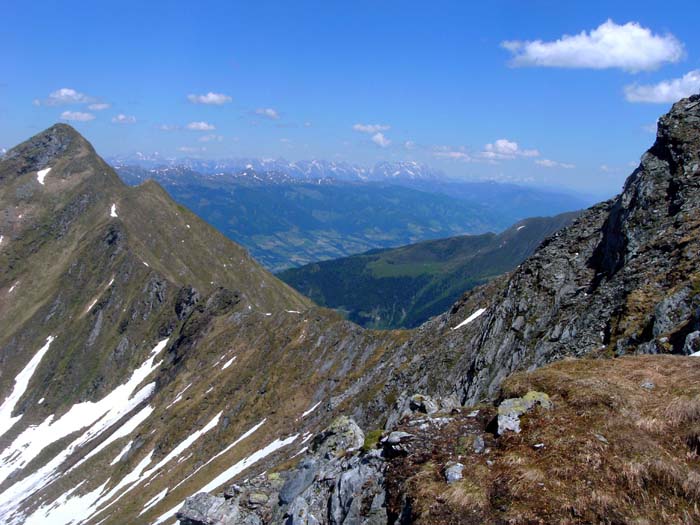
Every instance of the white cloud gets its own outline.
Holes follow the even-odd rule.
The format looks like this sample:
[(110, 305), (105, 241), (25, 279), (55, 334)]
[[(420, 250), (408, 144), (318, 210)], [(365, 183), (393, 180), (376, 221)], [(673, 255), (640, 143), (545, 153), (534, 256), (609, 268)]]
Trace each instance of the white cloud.
[(376, 134), (390, 129), (390, 125), (378, 124), (362, 124), (358, 123), (353, 125), (352, 129), (359, 132), (370, 134)]
[(416, 144), (414, 141), (408, 140), (406, 141), (404, 141), (403, 145), (405, 149), (410, 150), (412, 150), (416, 148)]
[(687, 73), (680, 78), (662, 81), (656, 84), (648, 85), (629, 85), (624, 88), (626, 100), (630, 102), (657, 103), (673, 103), (681, 99), (700, 92), (700, 70), (694, 70)]
[(52, 106), (72, 104), (84, 104), (92, 102), (92, 98), (71, 88), (61, 88), (49, 94), (49, 95), (43, 102), (39, 100), (34, 101), (34, 105), (41, 105)]
[(222, 105), (232, 101), (231, 97), (224, 94), (210, 92), (203, 95), (190, 94), (186, 97), (191, 103), (195, 104), (218, 105)]
[(157, 128), (163, 131), (174, 131), (180, 129), (180, 127), (176, 125), (162, 124)]
[(119, 114), (111, 119), (113, 123), (124, 124), (132, 124), (136, 122), (136, 117), (134, 116), (127, 115), (123, 114)]
[(90, 121), (95, 119), (95, 115), (88, 113), (84, 112), (64, 111), (61, 115), (61, 119), (68, 121), (72, 121), (85, 122)]
[(306, 122), (304, 122), (304, 127), (308, 128), (312, 126), (312, 123), (308, 121)]
[(255, 110), (255, 114), (266, 117), (267, 118), (275, 120), (279, 119), (279, 115), (277, 111), (275, 109), (269, 108), (259, 108)]
[(89, 110), (97, 111), (101, 111), (109, 108), (112, 106), (108, 103), (94, 103), (87, 106)]
[(391, 141), (387, 138), (380, 132), (376, 132), (371, 138), (372, 142), (383, 148), (388, 147), (391, 143)]
[(193, 147), (183, 146), (178, 148), (178, 151), (186, 153), (193, 153), (202, 152), (206, 151), (206, 147)]
[(222, 141), (224, 137), (220, 135), (212, 134), (208, 134), (210, 135), (205, 135), (199, 138), (198, 141), (201, 142), (220, 142)]
[(286, 144), (291, 144), (292, 142), (292, 140), (288, 138), (283, 138), (279, 139), (281, 143)]
[(212, 131), (216, 129), (214, 125), (208, 123), (203, 121), (196, 122), (191, 122), (186, 126), (188, 130), (199, 131)]
[(486, 145), (480, 155), (484, 158), (492, 160), (500, 160), (513, 159), (519, 157), (536, 157), (540, 155), (539, 151), (535, 149), (521, 149), (517, 142), (506, 140), (508, 139), (500, 139)]
[(514, 55), (511, 61), (512, 66), (530, 66), (597, 69), (618, 68), (631, 72), (655, 70), (663, 64), (669, 62), (678, 62), (684, 55), (683, 44), (672, 34), (658, 35), (634, 22), (619, 25), (609, 19), (597, 28), (589, 32), (583, 31), (576, 35), (565, 35), (555, 41), (545, 42), (541, 40), (529, 41), (506, 41), (500, 44)]
[(444, 158), (454, 160), (459, 160), (467, 162), (472, 160), (470, 155), (462, 151), (448, 150), (450, 151), (440, 151), (434, 152), (434, 156), (441, 158)]
[(448, 146), (433, 146), (433, 157), (451, 160), (456, 160), (466, 162), (470, 162), (474, 159), (466, 151), (464, 147), (455, 148)]
[(576, 168), (574, 164), (560, 162), (548, 159), (539, 159), (535, 160), (535, 164), (547, 168), (555, 168), (572, 169)]

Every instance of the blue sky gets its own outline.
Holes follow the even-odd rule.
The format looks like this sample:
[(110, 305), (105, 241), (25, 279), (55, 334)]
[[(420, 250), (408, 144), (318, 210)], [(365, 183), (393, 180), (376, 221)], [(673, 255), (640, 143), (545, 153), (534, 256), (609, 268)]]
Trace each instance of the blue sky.
[(503, 180), (566, 187), (601, 196), (614, 194), (654, 138), (652, 127), (676, 95), (700, 91), (700, 38), (697, 2), (656, 1), (582, 2), (543, 1), (441, 2), (378, 1), (212, 2), (10, 2), (3, 4), (0, 20), (0, 44), (4, 54), (0, 71), (0, 147), (9, 147), (57, 121), (70, 121), (104, 156), (157, 151), (166, 156), (322, 158), (368, 164), (383, 160), (417, 160), (437, 167), (456, 177)]

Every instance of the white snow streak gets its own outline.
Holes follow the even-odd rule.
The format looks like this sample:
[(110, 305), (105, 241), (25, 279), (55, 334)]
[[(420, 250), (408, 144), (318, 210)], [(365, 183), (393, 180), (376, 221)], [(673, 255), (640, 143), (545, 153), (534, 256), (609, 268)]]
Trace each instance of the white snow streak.
[(322, 402), (323, 401), (320, 401), (314, 405), (309, 409), (302, 414), (301, 418), (303, 418), (312, 413)]
[(74, 497), (69, 496), (77, 489), (79, 485), (75, 487), (51, 504), (43, 505), (25, 519), (24, 525), (67, 525), (75, 523), (80, 523), (91, 515), (94, 510), (91, 505), (99, 493), (103, 490), (106, 483), (86, 494)]
[(193, 383), (190, 383), (181, 391), (177, 394), (175, 398), (166, 408), (166, 410), (181, 400), (184, 393), (192, 384)]
[(45, 184), (45, 179), (46, 175), (50, 172), (51, 168), (50, 167), (45, 169), (37, 171), (37, 179), (40, 184), (43, 185)]
[(40, 425), (28, 427), (5, 449), (0, 453), (0, 484), (15, 470), (23, 468), (49, 445), (81, 429), (86, 429), (83, 433), (44, 465), (7, 488), (0, 495), (0, 523), (14, 523), (17, 519), (10, 520), (11, 515), (17, 518), (16, 512), (23, 501), (56, 480), (61, 474), (59, 467), (78, 449), (99, 436), (145, 401), (152, 393), (156, 383), (150, 383), (140, 388), (139, 387), (148, 376), (159, 367), (162, 361), (154, 363), (156, 357), (167, 345), (168, 339), (164, 339), (154, 347), (148, 359), (138, 368), (134, 370), (130, 379), (97, 402), (86, 402), (74, 404), (65, 414), (55, 421), (53, 414), (46, 418)]
[(454, 330), (458, 329), (470, 323), (483, 314), (486, 310), (485, 308), (481, 308), (477, 310), (466, 319), (462, 322), (453, 328), (451, 329)]
[(112, 466), (119, 462), (126, 455), (130, 449), (133, 443), (133, 440), (130, 440), (124, 447), (120, 452), (112, 461), (110, 464)]
[(15, 289), (19, 283), (19, 281), (18, 281), (12, 285), (8, 291), (8, 293), (12, 293)]
[(178, 487), (183, 483), (192, 477), (203, 468), (212, 462), (232, 449), (238, 444), (250, 436), (260, 428), (266, 421), (266, 419), (264, 419), (243, 434), (232, 443), (220, 452), (211, 458), (203, 465), (199, 467), (191, 474), (185, 478), (172, 489), (174, 490)]
[(169, 488), (165, 488), (159, 493), (146, 503), (143, 509), (139, 514), (139, 516), (143, 514), (153, 507), (167, 495), (168, 489)]
[[(210, 492), (227, 482), (238, 474), (267, 456), (284, 447), (294, 442), (298, 438), (298, 433), (285, 439), (277, 439), (271, 443), (247, 457), (239, 461), (213, 479), (208, 483), (193, 493), (206, 492)], [(181, 502), (162, 515), (152, 525), (156, 525), (164, 522), (176, 514), (183, 502)]]
[(101, 500), (95, 505), (99, 507), (102, 503), (106, 503), (124, 487), (128, 484), (132, 485), (125, 489), (121, 494), (102, 510), (105, 510), (113, 505), (142, 482), (146, 480), (168, 463), (173, 459), (189, 448), (196, 440), (218, 425), (222, 412), (219, 412), (211, 421), (200, 430), (196, 431), (185, 439), (160, 461), (153, 467), (145, 471), (143, 470), (150, 462), (150, 457), (148, 462), (138, 471), (138, 475), (128, 475), (129, 479), (124, 479), (107, 494), (99, 499)]
[(4, 435), (23, 415), (11, 416), (18, 402), (25, 392), (30, 381), (35, 371), (43, 357), (46, 353), (55, 337), (50, 335), (46, 341), (45, 345), (36, 353), (20, 373), (16, 376), (13, 391), (0, 407), (0, 436)]
[(519, 231), (523, 229), (524, 227), (525, 229), (525, 225), (520, 225), (522, 226), (517, 227), (517, 230), (515, 231)]
[(229, 360), (222, 366), (221, 370), (224, 370), (230, 366), (235, 360), (237, 356), (235, 356)]
[(113, 203), (111, 206), (110, 211), (110, 217), (117, 218), (118, 216), (116, 210), (116, 204)]

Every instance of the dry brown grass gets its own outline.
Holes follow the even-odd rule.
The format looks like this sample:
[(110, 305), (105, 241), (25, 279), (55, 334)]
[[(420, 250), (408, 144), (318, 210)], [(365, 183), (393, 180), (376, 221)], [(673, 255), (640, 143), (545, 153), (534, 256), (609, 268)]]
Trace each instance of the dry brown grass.
[[(700, 359), (674, 356), (639, 356), (610, 360), (566, 360), (532, 372), (517, 374), (505, 382), (503, 389), (504, 397), (520, 396), (532, 389), (548, 393), (555, 405), (551, 411), (537, 411), (523, 417), (521, 433), (500, 437), (488, 456), (463, 457), (465, 479), (459, 484), (447, 486), (437, 466), (422, 470), (412, 481), (415, 508), (422, 512), (420, 523), (468, 523), (457, 516), (480, 516), (478, 523), (521, 524), (700, 524)], [(652, 389), (641, 387), (643, 382), (655, 383)], [(544, 448), (533, 448), (537, 443), (544, 443)], [(442, 506), (435, 506), (436, 497)]]

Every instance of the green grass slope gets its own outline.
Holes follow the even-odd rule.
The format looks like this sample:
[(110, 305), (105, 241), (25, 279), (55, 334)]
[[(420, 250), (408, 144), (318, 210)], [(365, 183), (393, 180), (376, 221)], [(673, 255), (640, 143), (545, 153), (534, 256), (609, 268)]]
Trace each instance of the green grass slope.
[(298, 268), (289, 269), (278, 274), (281, 279), (320, 305), (342, 310), (350, 320), (367, 327), (380, 328), (413, 327), (446, 310), (466, 291), (486, 282), (492, 278), (512, 270), (533, 252), (543, 239), (572, 222), (578, 213), (572, 212), (551, 217), (533, 218), (521, 221), (499, 235), (490, 233), (476, 236), (462, 236), (418, 243), (393, 249), (371, 251), (363, 254), (311, 264)]

